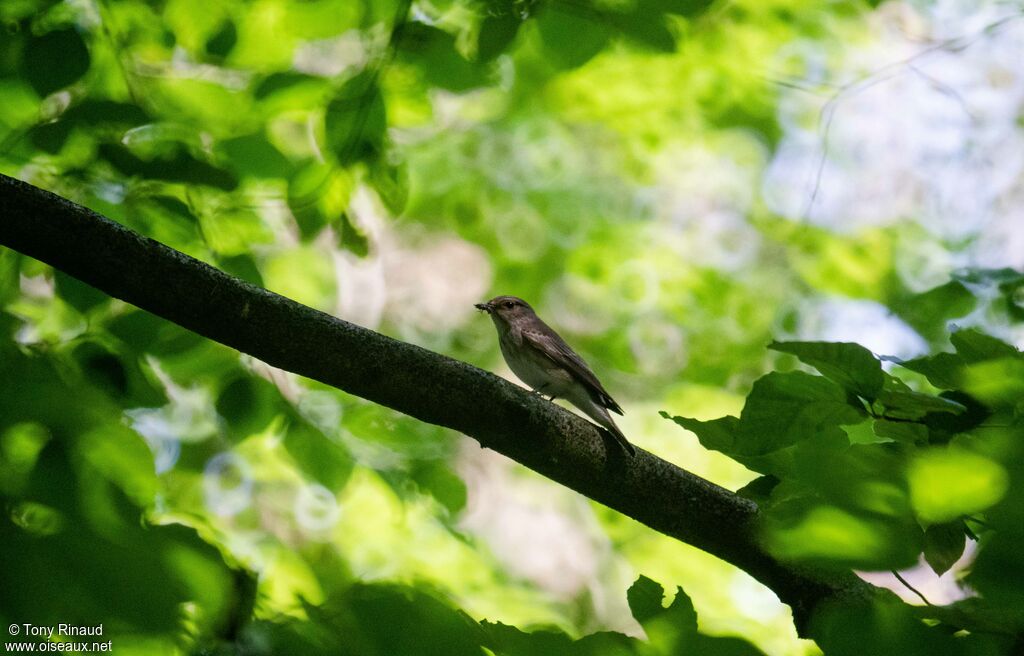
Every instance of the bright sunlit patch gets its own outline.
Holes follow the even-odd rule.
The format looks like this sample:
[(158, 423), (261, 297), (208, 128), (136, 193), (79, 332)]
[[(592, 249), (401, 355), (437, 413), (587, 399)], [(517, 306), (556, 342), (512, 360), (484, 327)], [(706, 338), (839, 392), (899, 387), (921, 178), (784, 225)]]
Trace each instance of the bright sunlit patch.
[(874, 353), (909, 358), (927, 352), (927, 343), (906, 323), (892, 314), (888, 308), (878, 302), (836, 298), (826, 298), (806, 302), (800, 314), (801, 323), (796, 332), (799, 339), (860, 343)]
[(296, 520), (303, 529), (313, 537), (329, 538), (329, 531), (339, 520), (341, 511), (334, 494), (324, 486), (317, 484), (307, 484), (298, 489), (293, 507)]
[(203, 491), (206, 504), (210, 511), (219, 516), (233, 516), (250, 506), (254, 481), (251, 467), (246, 460), (235, 454), (226, 452), (217, 455), (210, 459), (204, 468), (203, 481)]
[(969, 514), (983, 511), (1001, 500), (1008, 488), (1008, 477), (1006, 471), (997, 463), (985, 457), (960, 449), (940, 449), (936, 448), (926, 453), (912, 462), (908, 474), (912, 505), (921, 519), (931, 522), (944, 522)]
[(870, 524), (838, 508), (826, 506), (812, 508), (794, 527), (774, 530), (770, 536), (774, 552), (785, 558), (842, 560), (849, 561), (869, 560), (887, 548), (882, 539)]

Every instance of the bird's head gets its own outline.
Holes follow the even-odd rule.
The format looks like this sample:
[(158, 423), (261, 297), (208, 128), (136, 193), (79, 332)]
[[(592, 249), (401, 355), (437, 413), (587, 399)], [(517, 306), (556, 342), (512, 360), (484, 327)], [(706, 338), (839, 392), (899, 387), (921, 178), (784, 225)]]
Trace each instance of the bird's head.
[(475, 304), (476, 308), (490, 314), (496, 324), (509, 324), (523, 318), (534, 316), (533, 308), (525, 301), (517, 297), (504, 295), (496, 297), (484, 303)]

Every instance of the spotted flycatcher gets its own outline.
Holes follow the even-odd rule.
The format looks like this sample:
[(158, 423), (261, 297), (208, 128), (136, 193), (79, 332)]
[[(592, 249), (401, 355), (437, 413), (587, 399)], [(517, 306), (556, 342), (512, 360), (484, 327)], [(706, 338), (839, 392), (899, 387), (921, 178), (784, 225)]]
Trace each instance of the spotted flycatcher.
[(622, 414), (622, 409), (611, 397), (584, 360), (568, 346), (560, 336), (537, 316), (531, 306), (521, 299), (513, 296), (498, 296), (485, 303), (475, 304), (477, 308), (489, 313), (498, 331), (500, 348), (506, 362), (516, 376), (538, 393), (552, 398), (564, 398), (608, 431), (627, 453), (635, 455), (635, 447), (630, 444), (611, 418), (609, 410)]

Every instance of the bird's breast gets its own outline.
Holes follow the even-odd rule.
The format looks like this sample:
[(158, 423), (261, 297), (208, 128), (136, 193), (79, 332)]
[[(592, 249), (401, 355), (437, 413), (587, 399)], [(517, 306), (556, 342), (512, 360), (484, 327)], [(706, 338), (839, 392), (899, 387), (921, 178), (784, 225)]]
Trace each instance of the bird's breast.
[(568, 372), (537, 351), (524, 340), (517, 344), (513, 338), (502, 336), (499, 343), (504, 358), (509, 367), (517, 377), (533, 389), (539, 390), (543, 389), (545, 394), (553, 394), (557, 396), (573, 383), (572, 375)]

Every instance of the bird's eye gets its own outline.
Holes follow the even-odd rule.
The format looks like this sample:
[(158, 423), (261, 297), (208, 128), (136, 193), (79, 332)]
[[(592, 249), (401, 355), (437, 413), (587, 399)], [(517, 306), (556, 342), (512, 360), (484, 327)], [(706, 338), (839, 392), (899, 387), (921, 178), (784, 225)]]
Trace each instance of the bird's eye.
[(515, 303), (510, 301), (506, 301), (503, 306), (509, 309), (513, 308), (515, 305)]

